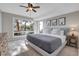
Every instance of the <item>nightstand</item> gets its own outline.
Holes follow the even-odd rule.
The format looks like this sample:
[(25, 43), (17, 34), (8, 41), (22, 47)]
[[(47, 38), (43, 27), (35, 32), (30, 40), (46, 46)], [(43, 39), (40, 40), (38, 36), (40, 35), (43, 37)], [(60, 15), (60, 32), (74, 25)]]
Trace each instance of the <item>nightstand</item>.
[(70, 46), (77, 48), (78, 48), (77, 44), (78, 40), (78, 36), (72, 35), (67, 35), (67, 45)]

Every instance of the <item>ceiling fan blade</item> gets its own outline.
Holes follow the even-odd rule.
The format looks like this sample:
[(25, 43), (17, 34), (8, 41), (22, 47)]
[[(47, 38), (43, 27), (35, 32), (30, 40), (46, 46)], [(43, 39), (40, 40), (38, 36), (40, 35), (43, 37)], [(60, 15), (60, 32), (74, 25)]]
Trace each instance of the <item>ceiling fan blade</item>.
[(32, 8), (40, 8), (40, 6), (35, 6)]
[(28, 9), (25, 11), (28, 12), (30, 10)]
[(37, 11), (33, 9), (32, 9), (35, 13)]
[(21, 5), (19, 6), (22, 7), (28, 8), (28, 7)]

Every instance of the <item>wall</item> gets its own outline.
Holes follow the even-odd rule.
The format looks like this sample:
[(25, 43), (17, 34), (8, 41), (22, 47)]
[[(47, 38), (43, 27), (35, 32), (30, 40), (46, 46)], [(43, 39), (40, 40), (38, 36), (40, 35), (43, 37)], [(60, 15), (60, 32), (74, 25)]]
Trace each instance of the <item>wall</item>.
[[(78, 20), (79, 22), (79, 11), (71, 13), (58, 16), (54, 17), (51, 17), (51, 19), (56, 19), (62, 17), (66, 17), (66, 26), (68, 26), (74, 24), (75, 25), (79, 25)], [(50, 19), (50, 18), (49, 17), (49, 19)]]
[[(77, 11), (72, 13), (61, 15), (54, 17), (53, 17), (46, 19), (42, 20), (44, 21), (44, 28), (45, 26), (46, 27), (46, 23), (45, 25), (46, 20), (55, 19), (61, 18), (62, 17), (66, 17), (66, 25), (64, 26), (68, 27), (73, 26), (77, 26), (77, 30), (79, 31), (79, 11)], [(45, 27), (44, 31), (46, 30), (46, 28)], [(50, 28), (47, 27), (48, 30)], [(38, 22), (39, 22), (39, 21), (38, 20)], [(39, 26), (38, 27), (39, 29)], [(37, 30), (38, 32), (38, 29)]]
[(9, 38), (13, 38), (13, 19), (14, 17), (19, 19), (23, 19), (24, 18), (25, 20), (25, 17), (17, 15), (4, 12), (2, 12), (2, 32), (7, 32), (7, 33), (9, 36)]
[(79, 11), (76, 12), (74, 12), (69, 14), (58, 16), (61, 17), (66, 17), (66, 26), (76, 25), (78, 29), (79, 27)]
[[(63, 27), (69, 27), (73, 26), (71, 27), (77, 26), (77, 30), (79, 31), (79, 11), (71, 13), (58, 16), (49, 18), (45, 20), (48, 20), (53, 19), (51, 20), (56, 19), (63, 17), (66, 17), (66, 25)], [(45, 25), (44, 23), (44, 27), (47, 27)], [(44, 22), (45, 24), (45, 21)], [(44, 30), (45, 32), (45, 29)]]
[(2, 31), (2, 15), (0, 10), (0, 34)]

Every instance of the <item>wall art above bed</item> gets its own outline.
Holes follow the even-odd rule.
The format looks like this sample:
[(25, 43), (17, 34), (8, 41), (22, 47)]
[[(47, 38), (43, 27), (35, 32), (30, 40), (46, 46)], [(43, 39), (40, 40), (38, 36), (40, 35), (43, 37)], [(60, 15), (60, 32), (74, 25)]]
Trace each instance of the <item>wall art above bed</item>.
[(66, 17), (62, 17), (58, 18), (49, 20), (46, 20), (46, 25), (47, 27), (50, 26), (48, 27), (53, 26), (61, 26), (66, 25)]
[(51, 26), (51, 21), (50, 20), (46, 20), (46, 26)]
[(52, 21), (51, 19), (51, 26), (56, 26), (57, 24), (57, 19), (53, 19)]
[(66, 25), (66, 17), (61, 17), (63, 18), (59, 18), (58, 21), (58, 25)]

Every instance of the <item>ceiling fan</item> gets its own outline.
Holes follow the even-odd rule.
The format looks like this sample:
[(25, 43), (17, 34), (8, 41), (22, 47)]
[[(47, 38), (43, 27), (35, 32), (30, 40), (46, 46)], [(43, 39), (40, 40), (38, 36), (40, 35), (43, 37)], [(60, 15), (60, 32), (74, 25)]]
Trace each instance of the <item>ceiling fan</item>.
[(35, 9), (40, 8), (40, 6), (33, 6), (33, 4), (29, 3), (28, 2), (28, 6), (19, 5), (21, 6), (19, 7), (22, 7), (27, 8), (26, 12), (30, 11), (37, 12)]

